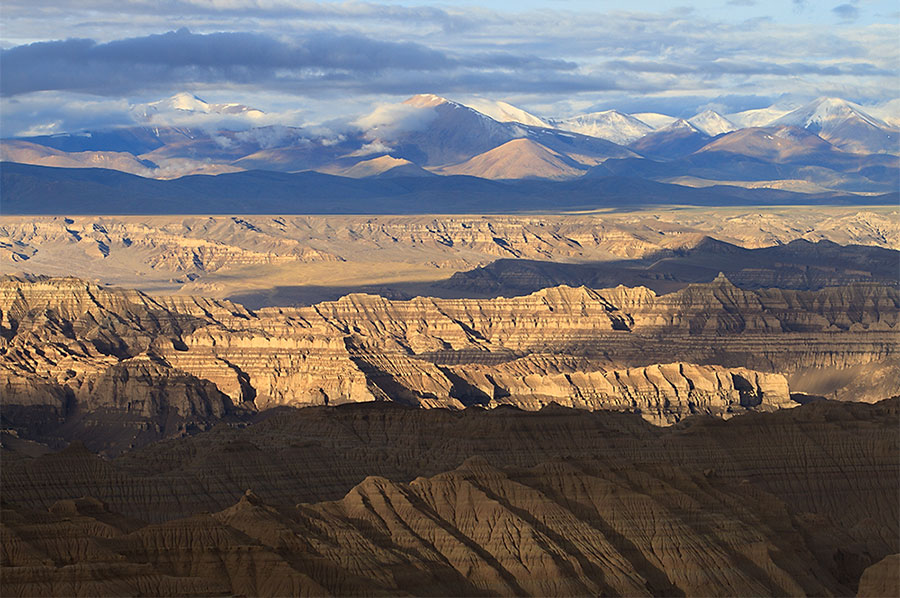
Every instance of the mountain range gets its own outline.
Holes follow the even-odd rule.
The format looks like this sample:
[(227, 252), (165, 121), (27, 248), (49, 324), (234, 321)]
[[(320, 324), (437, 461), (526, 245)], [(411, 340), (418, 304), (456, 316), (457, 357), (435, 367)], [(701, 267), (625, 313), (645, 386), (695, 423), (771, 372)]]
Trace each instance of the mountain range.
[[(179, 179), (188, 175), (220, 175), (255, 170), (285, 173), (317, 172), (347, 178), (431, 178), (435, 175), (464, 175), (481, 179), (569, 181), (611, 176), (699, 188), (721, 185), (754, 189), (765, 188), (807, 193), (872, 194), (894, 193), (900, 184), (900, 130), (868, 114), (859, 105), (836, 98), (822, 98), (789, 112), (774, 108), (724, 115), (708, 109), (686, 120), (655, 113), (627, 114), (612, 109), (560, 119), (541, 117), (501, 101), (477, 99), (464, 104), (431, 94), (416, 95), (399, 104), (380, 106), (365, 116), (339, 126), (301, 127), (274, 125), (226, 128), (232, 117), (249, 124), (270, 122), (262, 111), (240, 104), (210, 104), (191, 94), (178, 94), (170, 98), (132, 107), (136, 126), (0, 140), (0, 159), (5, 162), (62, 168), (102, 168), (154, 179)], [(14, 192), (27, 186), (20, 183), (5, 192), (5, 201), (24, 200)], [(436, 184), (452, 193), (456, 186), (451, 180)]]

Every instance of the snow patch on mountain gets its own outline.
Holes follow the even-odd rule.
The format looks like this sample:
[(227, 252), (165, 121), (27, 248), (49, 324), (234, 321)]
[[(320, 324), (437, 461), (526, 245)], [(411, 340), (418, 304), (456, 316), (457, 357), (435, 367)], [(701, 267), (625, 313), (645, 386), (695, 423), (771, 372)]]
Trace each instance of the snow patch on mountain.
[(876, 118), (895, 128), (900, 128), (900, 99), (894, 99), (878, 105), (865, 107), (865, 111)]
[(637, 140), (654, 130), (652, 127), (638, 119), (614, 110), (605, 111), (579, 115), (563, 120), (551, 121), (557, 128), (607, 140), (619, 144), (624, 145)]
[(726, 118), (740, 128), (755, 127), (763, 127), (768, 126), (778, 119), (789, 113), (791, 110), (771, 106), (766, 108), (746, 110), (741, 112), (728, 114)]
[(634, 113), (629, 115), (635, 118), (646, 124), (654, 129), (659, 129), (668, 126), (677, 120), (677, 118), (665, 114), (649, 112), (645, 112), (641, 113)]
[(405, 105), (420, 108), (430, 108), (444, 104), (458, 104), (438, 95), (432, 94), (418, 94), (409, 98), (402, 103)]
[(774, 124), (798, 126), (818, 135), (845, 151), (862, 154), (885, 153), (900, 155), (900, 131), (865, 112), (859, 105), (842, 99), (825, 97), (818, 99), (778, 119)]
[(682, 131), (696, 133), (703, 135), (707, 135), (693, 124), (687, 120), (683, 119), (677, 119), (668, 125), (657, 130), (657, 132), (667, 132)]
[(506, 102), (490, 100), (485, 98), (472, 98), (463, 102), (464, 105), (481, 113), (499, 122), (507, 122), (518, 123), (538, 127), (542, 127), (546, 128), (551, 126), (548, 122), (522, 109), (512, 105)]
[(398, 104), (384, 104), (377, 107), (370, 113), (355, 120), (352, 124), (365, 131), (370, 138), (392, 139), (409, 132), (425, 130), (439, 115), (433, 108), (443, 102), (414, 101)]
[(187, 116), (205, 115), (238, 116), (250, 119), (261, 119), (266, 115), (263, 111), (244, 105), (236, 103), (209, 103), (195, 95), (186, 92), (182, 92), (161, 100), (132, 106), (131, 111), (137, 120), (147, 122), (161, 122), (170, 125), (173, 117), (177, 119)]
[(850, 119), (856, 119), (874, 127), (885, 128), (887, 124), (863, 111), (859, 105), (839, 98), (822, 97), (793, 111), (778, 119), (774, 124), (798, 126), (805, 128), (814, 132), (825, 131), (837, 124)]
[(712, 110), (706, 110), (689, 119), (688, 122), (705, 134), (714, 137), (718, 135), (736, 130), (738, 127), (733, 123), (718, 113)]

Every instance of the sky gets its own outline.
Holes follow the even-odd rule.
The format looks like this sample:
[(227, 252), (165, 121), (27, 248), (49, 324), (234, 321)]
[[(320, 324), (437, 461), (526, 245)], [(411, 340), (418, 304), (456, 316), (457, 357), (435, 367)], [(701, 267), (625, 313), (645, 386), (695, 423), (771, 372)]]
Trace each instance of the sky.
[(414, 1), (203, 0), (3, 0), (0, 10), (0, 132), (4, 136), (54, 133), (134, 124), (136, 105), (188, 91), (210, 102), (240, 102), (267, 113), (257, 124), (307, 125), (359, 117), (378, 105), (396, 102), (416, 93), (433, 93), (461, 101), (475, 96), (506, 101), (547, 118), (613, 108), (626, 112), (660, 112), (686, 118), (708, 107), (726, 113), (772, 105), (795, 106), (820, 96), (836, 96), (876, 108), (900, 97), (900, 6), (895, 0), (752, 0), (690, 1), (635, 0), (626, 4), (607, 0), (460, 0), (453, 2)]

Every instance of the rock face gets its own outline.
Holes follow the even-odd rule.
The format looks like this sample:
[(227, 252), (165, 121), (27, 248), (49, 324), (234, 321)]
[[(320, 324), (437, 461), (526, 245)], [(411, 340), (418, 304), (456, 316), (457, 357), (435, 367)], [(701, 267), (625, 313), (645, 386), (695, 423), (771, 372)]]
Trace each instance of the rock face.
[(892, 554), (864, 570), (856, 597), (863, 598), (873, 598), (900, 595), (900, 554)]
[(537, 409), (551, 403), (581, 409), (637, 409), (647, 420), (660, 425), (670, 425), (687, 416), (698, 413), (713, 414), (724, 418), (747, 409), (761, 410), (793, 407), (785, 376), (737, 368), (730, 369), (681, 363), (670, 363), (636, 368), (543, 375), (531, 373), (523, 375), (505, 368), (498, 372), (482, 367), (459, 367), (454, 370), (475, 392), (490, 397), (489, 406), (508, 404), (527, 409)]
[(547, 407), (536, 413), (510, 409), (424, 410), (383, 403), (274, 412), (248, 427), (223, 427), (139, 449), (113, 460), (101, 459), (79, 446), (34, 458), (16, 451), (4, 434), (2, 479), (4, 495), (0, 542), (4, 595), (352, 595), (556, 596), (761, 595), (887, 595), (898, 549), (897, 398), (873, 405), (819, 401), (793, 409), (723, 420), (704, 417), (666, 428), (652, 426), (636, 415)]
[[(642, 287), (605, 289), (554, 287), (522, 297), (485, 300), (420, 298), (402, 302), (358, 294), (306, 308), (268, 308), (252, 312), (227, 301), (180, 297), (154, 298), (139, 292), (100, 287), (78, 279), (16, 278), (0, 282), (0, 379), (6, 423), (28, 436), (59, 444), (76, 438), (109, 452), (210, 425), (221, 418), (242, 418), (266, 408), (388, 400), (424, 407), (515, 406), (532, 410), (553, 403), (584, 408), (636, 411), (655, 424), (669, 425), (695, 413), (725, 417), (748, 410), (768, 410), (792, 406), (790, 390), (853, 400), (877, 400), (897, 393), (897, 325), (900, 301), (896, 288), (865, 284), (806, 292), (771, 289), (752, 291), (737, 288), (724, 278), (662, 296)], [(867, 390), (841, 379), (841, 370), (877, 367), (883, 381)], [(134, 432), (126, 438), (101, 422), (121, 417)], [(834, 376), (833, 388), (821, 388), (822, 377)], [(789, 390), (785, 375), (799, 385)], [(803, 386), (817, 380), (814, 393)]]
[(896, 265), (900, 259), (900, 252), (871, 246), (851, 245), (845, 246), (825, 241), (814, 243), (798, 240), (768, 248), (748, 249), (706, 237), (688, 250), (662, 250), (645, 259), (582, 263), (578, 264), (522, 259), (500, 259), (486, 266), (454, 274), (450, 279), (436, 283), (431, 287), (436, 293), (465, 292), (468, 297), (483, 297), (523, 295), (545, 288), (562, 285), (603, 288), (619, 284), (630, 286), (646, 286), (660, 293), (672, 292), (693, 283), (710, 282), (721, 272), (738, 286), (745, 289), (775, 288), (801, 290), (814, 290), (863, 282), (876, 282), (890, 286), (897, 286)]

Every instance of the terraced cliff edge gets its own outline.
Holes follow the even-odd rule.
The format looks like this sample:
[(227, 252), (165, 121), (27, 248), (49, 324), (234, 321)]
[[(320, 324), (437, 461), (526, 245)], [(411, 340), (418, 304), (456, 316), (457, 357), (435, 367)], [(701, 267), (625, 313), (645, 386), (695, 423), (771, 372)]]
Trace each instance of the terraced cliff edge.
[[(900, 394), (897, 351), (900, 304), (897, 288), (868, 283), (810, 291), (739, 289), (723, 277), (661, 296), (644, 287), (603, 289), (553, 287), (522, 297), (483, 300), (419, 298), (402, 302), (359, 293), (305, 308), (268, 308), (252, 311), (232, 302), (193, 297), (153, 297), (139, 292), (103, 287), (75, 278), (7, 277), (0, 284), (0, 388), (3, 392), (3, 426), (23, 436), (61, 447), (75, 438), (109, 455), (163, 438), (205, 430), (220, 420), (241, 421), (265, 409), (387, 400), (420, 407), (513, 406), (534, 410), (552, 403), (582, 408), (633, 411), (656, 425), (670, 425), (690, 415), (707, 414), (725, 418), (750, 410), (764, 411), (796, 406), (790, 392), (823, 395), (842, 400), (872, 401)], [(866, 386), (852, 383), (865, 372)]]

